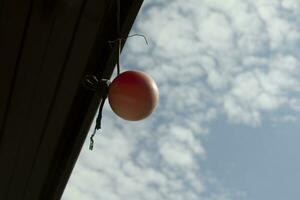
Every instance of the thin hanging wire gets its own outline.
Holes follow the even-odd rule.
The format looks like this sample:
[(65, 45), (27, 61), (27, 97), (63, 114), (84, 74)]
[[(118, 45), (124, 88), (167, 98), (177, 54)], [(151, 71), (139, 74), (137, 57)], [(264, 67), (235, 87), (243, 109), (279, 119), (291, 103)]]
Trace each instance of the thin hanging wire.
[(120, 37), (120, 0), (117, 0), (117, 19), (116, 17), (117, 25), (116, 27), (117, 31), (117, 37), (119, 38), (118, 41), (118, 47), (117, 62), (117, 75), (121, 74), (120, 73), (120, 58), (122, 43), (122, 39)]
[(124, 40), (124, 41), (128, 38), (139, 36), (139, 37), (143, 37), (143, 39), (144, 39), (146, 44), (148, 45), (148, 41), (145, 35), (139, 34), (134, 34), (130, 35), (126, 37), (122, 37), (114, 40), (108, 41), (109, 44), (112, 48), (112, 44), (118, 42), (120, 40)]
[(121, 15), (120, 10), (120, 0), (116, 0), (117, 7), (117, 11), (116, 20), (117, 22), (116, 26), (117, 32), (117, 36), (120, 37), (120, 13)]
[(122, 41), (120, 38), (118, 41), (118, 47), (117, 62), (117, 75), (121, 74), (120, 73), (120, 57), (122, 45)]
[(117, 62), (117, 75), (121, 74), (120, 73), (120, 58), (122, 46), (122, 40), (124, 40), (124, 42), (127, 38), (139, 36), (144, 38), (142, 39), (144, 39), (146, 44), (148, 45), (148, 43), (147, 39), (144, 35), (140, 34), (132, 34), (134, 35), (130, 35), (125, 38), (119, 38), (115, 40), (109, 41), (110, 46), (113, 42), (114, 43), (118, 42), (118, 47)]
[(141, 34), (131, 34), (133, 35), (129, 35), (127, 38), (138, 36), (143, 37), (145, 41), (145, 42), (148, 46), (148, 42), (146, 36), (145, 36)]
[[(101, 125), (103, 106), (104, 108), (105, 101), (108, 95), (109, 84), (109, 80), (101, 80), (102, 83), (105, 83), (104, 90), (102, 96), (98, 114), (96, 121), (96, 124), (93, 133), (90, 138), (90, 144), (89, 149), (92, 150), (93, 150), (94, 144), (94, 137), (97, 131), (97, 130), (101, 129)], [(117, 73), (119, 76), (120, 72), (120, 56), (122, 44), (122, 40), (120, 37), (120, 0), (116, 0), (117, 8), (117, 12), (116, 21), (117, 21), (116, 25), (117, 35), (119, 39), (118, 40), (118, 44), (117, 63)]]

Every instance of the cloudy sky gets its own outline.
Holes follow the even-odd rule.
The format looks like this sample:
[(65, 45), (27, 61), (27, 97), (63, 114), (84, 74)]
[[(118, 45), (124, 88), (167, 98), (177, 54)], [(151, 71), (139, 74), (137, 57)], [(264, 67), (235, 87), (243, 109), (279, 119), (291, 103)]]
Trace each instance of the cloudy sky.
[(63, 200), (222, 200), (292, 200), (300, 198), (300, 159), (299, 155), (300, 149), (300, 113), (300, 0), (145, 0), (131, 33), (145, 34), (149, 41), (149, 46), (145, 45), (143, 39), (138, 37), (128, 39), (121, 61), (123, 71), (133, 69), (145, 71), (155, 79), (160, 90), (160, 101), (156, 112), (144, 121), (136, 122), (127, 122), (117, 117), (106, 104), (103, 116), (103, 127), (95, 138), (95, 151), (89, 151), (87, 139), (63, 196)]

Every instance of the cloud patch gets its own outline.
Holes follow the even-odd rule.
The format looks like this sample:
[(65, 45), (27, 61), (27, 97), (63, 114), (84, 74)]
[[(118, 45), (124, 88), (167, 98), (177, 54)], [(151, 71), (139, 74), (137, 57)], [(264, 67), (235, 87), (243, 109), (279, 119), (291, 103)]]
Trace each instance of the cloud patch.
[[(130, 123), (115, 117), (106, 105), (103, 117), (103, 130), (96, 137), (96, 146), (93, 152), (88, 152), (86, 143), (62, 199), (102, 199), (117, 200), (122, 199), (145, 200), (165, 199), (180, 200), (213, 200), (242, 199), (246, 198), (244, 193), (230, 191), (201, 171), (201, 162), (206, 160), (206, 153), (200, 139), (209, 133), (209, 123), (221, 116), (225, 116), (229, 123), (259, 126), (268, 114), (284, 108), (294, 111), (300, 111), (299, 89), (300, 83), (299, 49), (300, 39), (299, 21), (300, 17), (300, 3), (296, 0), (271, 1), (251, 0), (242, 1), (234, 0), (188, 0), (184, 2), (180, 0), (166, 1), (159, 0), (146, 1), (132, 31), (146, 34), (150, 43), (148, 48), (140, 38), (128, 39), (122, 58), (122, 69), (138, 69), (148, 72), (157, 82), (160, 89), (160, 103), (155, 113), (144, 122)], [(294, 117), (286, 116), (284, 120), (293, 122)], [(278, 120), (274, 118), (271, 122)]]

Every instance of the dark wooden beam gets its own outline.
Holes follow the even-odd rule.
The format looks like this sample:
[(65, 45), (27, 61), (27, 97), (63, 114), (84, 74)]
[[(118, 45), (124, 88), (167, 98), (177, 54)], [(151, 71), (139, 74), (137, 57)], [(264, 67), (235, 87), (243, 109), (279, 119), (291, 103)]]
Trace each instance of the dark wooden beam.
[[(58, 0), (54, 1), (37, 0), (24, 2), (22, 15), (25, 19), (18, 16), (16, 20), (9, 11), (1, 15), (1, 29), (6, 26), (6, 31), (18, 29), (18, 34), (9, 36), (8, 32), (4, 32), (7, 41), (3, 46), (0, 42), (0, 49), (3, 53), (11, 40), (16, 39), (3, 68), (8, 78), (3, 81), (7, 84), (1, 87), (1, 95), (6, 94), (5, 98), (1, 97), (0, 116), (1, 130), (0, 137), (0, 157), (2, 165), (0, 165), (0, 199), (24, 199), (28, 200), (43, 199), (60, 199), (62, 193), (74, 166), (100, 100), (103, 89), (101, 84), (96, 92), (87, 91), (81, 84), (83, 77), (87, 74), (94, 74), (100, 78), (110, 78), (116, 62), (117, 49), (109, 46), (107, 41), (117, 39), (116, 16), (116, 1), (108, 0)], [(120, 37), (126, 37), (141, 5), (142, 0), (121, 0), (121, 6)], [(14, 9), (7, 0), (3, 4), (5, 9)], [(13, 20), (13, 27), (7, 20)]]
[[(12, 92), (14, 85), (14, 80), (16, 75), (18, 64), (23, 46), (23, 41), (25, 37), (26, 33), (26, 27), (29, 20), (31, 9), (31, 0), (26, 0), (19, 2), (16, 0), (5, 1), (3, 0), (0, 3), (0, 56), (1, 60), (0, 73), (0, 93), (1, 91), (0, 100), (0, 139), (2, 132), (3, 128), (10, 103)], [(19, 3), (18, 7), (14, 6)]]

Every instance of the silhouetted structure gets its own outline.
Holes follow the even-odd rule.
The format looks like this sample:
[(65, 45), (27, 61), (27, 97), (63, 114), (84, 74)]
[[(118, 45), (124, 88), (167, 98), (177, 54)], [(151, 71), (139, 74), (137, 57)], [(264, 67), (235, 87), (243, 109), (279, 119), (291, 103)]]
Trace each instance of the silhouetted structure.
[[(103, 89), (101, 86), (96, 92), (86, 90), (81, 83), (86, 74), (93, 74), (103, 78), (109, 78), (116, 62), (117, 48), (111, 48), (107, 41), (117, 39), (116, 1), (110, 0), (0, 0), (0, 7), (0, 164), (0, 200), (35, 200), (60, 199), (62, 193), (78, 156), (92, 120), (97, 109)], [(142, 3), (141, 0), (121, 0), (120, 25), (120, 36), (125, 37), (128, 33)]]

